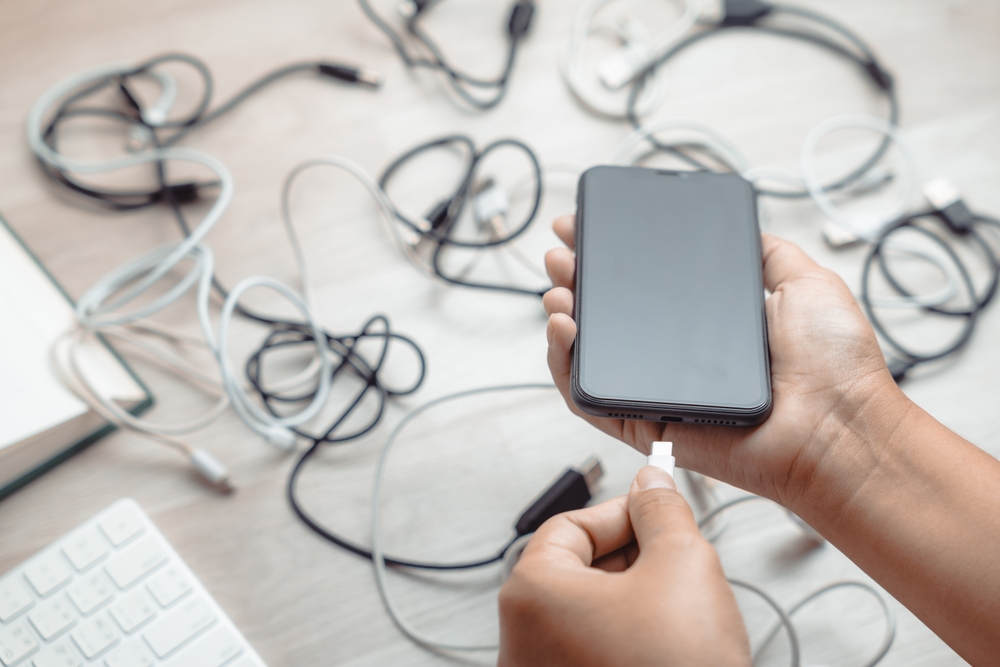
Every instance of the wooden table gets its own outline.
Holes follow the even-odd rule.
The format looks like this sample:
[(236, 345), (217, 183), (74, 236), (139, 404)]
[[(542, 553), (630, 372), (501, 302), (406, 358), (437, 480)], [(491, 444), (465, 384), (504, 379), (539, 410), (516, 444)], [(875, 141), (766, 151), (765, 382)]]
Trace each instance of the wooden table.
[[(165, 51), (191, 52), (211, 65), (219, 101), (272, 67), (300, 59), (323, 58), (357, 63), (384, 73), (385, 85), (378, 93), (304, 76), (280, 82), (184, 142), (224, 160), (236, 178), (236, 199), (208, 240), (217, 252), (219, 277), (227, 284), (261, 272), (293, 282), (296, 272), (279, 222), (278, 197), (283, 177), (297, 162), (321, 154), (342, 154), (376, 174), (400, 152), (427, 138), (463, 131), (481, 142), (510, 135), (530, 144), (546, 164), (606, 163), (629, 130), (623, 123), (598, 120), (581, 110), (563, 86), (555, 64), (578, 2), (542, 0), (534, 28), (521, 50), (508, 98), (489, 114), (462, 111), (448, 98), (438, 75), (409, 73), (353, 2), (195, 0), (149, 3), (103, 0), (68, 2), (0, 0), (0, 209), (71, 294), (78, 296), (99, 276), (153, 244), (177, 237), (166, 209), (114, 214), (79, 204), (43, 181), (23, 137), (27, 109), (44, 90), (69, 73), (103, 62), (136, 62)], [(231, 466), (239, 491), (223, 498), (199, 483), (175, 454), (126, 432), (116, 434), (0, 503), (0, 573), (121, 496), (138, 500), (271, 666), (444, 664), (449, 661), (412, 645), (397, 632), (380, 606), (369, 563), (321, 541), (293, 517), (282, 492), (292, 459), (271, 449), (230, 414), (189, 440), (210, 449)], [(405, 262), (361, 187), (343, 176), (320, 171), (304, 176), (295, 196), (296, 218), (324, 322), (333, 331), (352, 331), (377, 311), (421, 344), (428, 358), (427, 382), (415, 396), (394, 402), (380, 428), (360, 441), (324, 451), (303, 476), (302, 495), (312, 512), (350, 538), (366, 543), (370, 486), (377, 449), (404, 413), (431, 398), (473, 386), (546, 380), (543, 313), (537, 300), (447, 287)], [(509, 537), (511, 519), (551, 478), (597, 452), (608, 470), (600, 498), (623, 493), (643, 458), (572, 418), (552, 391), (488, 397), (445, 406), (409, 430), (391, 462), (385, 508), (389, 549), (412, 557), (451, 559), (486, 553)], [(905, 128), (925, 177), (949, 176), (978, 211), (1000, 212), (1000, 6), (987, 0), (805, 1), (840, 19), (867, 38), (897, 78)], [(670, 93), (657, 117), (698, 118), (727, 135), (757, 164), (793, 169), (806, 132), (824, 118), (841, 113), (884, 113), (884, 102), (851, 67), (811, 47), (761, 36), (733, 35), (692, 48), (668, 67)], [(780, 510), (763, 502), (734, 511), (718, 547), (728, 574), (763, 585), (786, 605), (825, 582), (867, 578), (830, 545), (812, 550)], [(1000, 393), (1000, 308), (987, 312), (970, 347), (952, 363), (905, 384), (908, 394), (943, 422), (993, 454), (1000, 454), (996, 400)], [(487, 640), (495, 635), (497, 572), (455, 577), (391, 577), (402, 607), (421, 627), (445, 638)], [(877, 644), (883, 626), (874, 602), (844, 592), (801, 615), (805, 664), (858, 664)], [(450, 0), (434, 10), (426, 25), (461, 65), (486, 75), (500, 66), (507, 2)], [(811, 202), (768, 202), (769, 230), (795, 241), (857, 288), (863, 249), (832, 252), (819, 239), (822, 216)], [(957, 665), (965, 663), (898, 604), (899, 632), (885, 665)], [(574, 178), (552, 173), (539, 220), (520, 247), (536, 262), (555, 241), (547, 222), (574, 209)], [(158, 397), (157, 420), (191, 414), (207, 405), (204, 397), (138, 363)], [(411, 192), (432, 192), (453, 178), (455, 166), (444, 159), (413, 177)], [(110, 134), (91, 133), (68, 139), (67, 146), (93, 156), (116, 149)], [(164, 321), (196, 331), (192, 299), (185, 299), (162, 314)], [(773, 622), (760, 604), (740, 595), (753, 636)], [(259, 341), (262, 329), (239, 322), (233, 337), (238, 354)], [(506, 256), (483, 259), (484, 269), (532, 278)], [(497, 177), (517, 179), (525, 165), (500, 160)], [(764, 663), (786, 665), (787, 650), (779, 640)], [(410, 371), (402, 353), (395, 358), (397, 378)], [(182, 103), (195, 95), (190, 80), (182, 79)], [(263, 308), (281, 308), (260, 294), (250, 300)]]

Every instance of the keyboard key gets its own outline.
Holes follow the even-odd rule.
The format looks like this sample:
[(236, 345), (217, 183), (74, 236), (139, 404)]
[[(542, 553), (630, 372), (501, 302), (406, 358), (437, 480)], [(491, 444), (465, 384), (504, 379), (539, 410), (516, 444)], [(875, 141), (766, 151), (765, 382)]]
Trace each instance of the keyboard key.
[(212, 624), (215, 619), (213, 612), (205, 602), (197, 597), (182, 604), (174, 610), (162, 616), (143, 632), (144, 637), (157, 656), (162, 658), (171, 653), (202, 630)]
[(25, 575), (29, 582), (38, 594), (44, 597), (69, 580), (72, 574), (69, 568), (60, 557), (57, 552), (53, 551), (42, 555), (32, 560), (24, 569)]
[(180, 569), (175, 567), (168, 567), (151, 578), (147, 583), (147, 587), (162, 607), (167, 607), (190, 591), (192, 587), (190, 582)]
[(89, 574), (79, 577), (72, 582), (67, 590), (69, 596), (82, 614), (88, 615), (113, 597), (115, 590), (105, 574), (99, 571), (95, 571)]
[(134, 642), (123, 646), (110, 653), (105, 660), (106, 667), (153, 667), (155, 663), (148, 651), (140, 642)]
[(6, 667), (14, 665), (38, 648), (37, 642), (22, 622), (10, 627), (0, 628), (0, 663)]
[(239, 655), (243, 650), (240, 642), (229, 629), (220, 626), (213, 629), (198, 639), (167, 663), (167, 667), (220, 667)]
[(126, 633), (130, 633), (154, 616), (157, 612), (155, 605), (146, 592), (140, 588), (130, 593), (122, 596), (111, 605), (110, 613)]
[(81, 663), (75, 650), (70, 647), (66, 642), (60, 641), (43, 649), (32, 661), (33, 667), (80, 667)]
[(77, 616), (68, 600), (63, 596), (59, 596), (49, 601), (42, 603), (29, 613), (28, 617), (34, 627), (44, 640), (48, 641), (66, 629), (74, 623)]
[(142, 523), (130, 507), (123, 506), (101, 520), (99, 524), (102, 531), (116, 548), (143, 530)]
[(92, 660), (98, 655), (113, 645), (118, 639), (119, 635), (113, 623), (104, 613), (80, 624), (71, 634), (76, 644), (87, 659)]
[(33, 601), (33, 597), (15, 577), (11, 576), (0, 581), (0, 622), (6, 622), (32, 605)]
[(124, 589), (152, 570), (166, 559), (165, 554), (153, 536), (148, 535), (141, 538), (127, 548), (119, 555), (111, 560), (105, 565), (105, 569), (120, 589)]
[(86, 529), (71, 536), (62, 547), (63, 552), (78, 571), (83, 571), (103, 557), (108, 552), (108, 546), (104, 539), (93, 529)]

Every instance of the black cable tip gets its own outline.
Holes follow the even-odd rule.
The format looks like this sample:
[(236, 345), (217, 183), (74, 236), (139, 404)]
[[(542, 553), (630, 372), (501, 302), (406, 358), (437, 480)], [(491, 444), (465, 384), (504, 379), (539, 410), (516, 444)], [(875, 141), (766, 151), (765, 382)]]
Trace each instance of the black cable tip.
[(894, 359), (887, 362), (887, 366), (894, 381), (898, 384), (904, 380), (908, 371), (915, 365), (913, 362), (900, 359)]
[(759, 0), (724, 0), (724, 16), (720, 22), (721, 26), (750, 26), (773, 11), (774, 6)]
[(558, 479), (522, 513), (515, 526), (518, 536), (535, 532), (545, 521), (558, 514), (584, 508), (592, 497), (592, 490), (603, 475), (603, 469), (597, 457), (592, 457), (579, 470), (569, 469)]
[(535, 8), (533, 0), (522, 0), (513, 6), (508, 24), (508, 30), (511, 37), (516, 40), (524, 36), (529, 31)]
[(453, 202), (450, 198), (438, 202), (431, 211), (427, 214), (426, 219), (434, 230), (438, 229), (445, 225), (450, 219), (450, 209)]
[(199, 184), (195, 182), (186, 182), (167, 186), (161, 193), (161, 198), (166, 200), (168, 196), (176, 203), (181, 204), (193, 202), (200, 199)]
[(879, 88), (886, 91), (892, 89), (894, 82), (892, 75), (873, 61), (865, 63), (864, 68), (869, 75)]
[(374, 71), (364, 68), (354, 67), (321, 62), (318, 66), (318, 70), (321, 74), (350, 83), (354, 83), (372, 88), (377, 88), (381, 85), (382, 79), (381, 75)]

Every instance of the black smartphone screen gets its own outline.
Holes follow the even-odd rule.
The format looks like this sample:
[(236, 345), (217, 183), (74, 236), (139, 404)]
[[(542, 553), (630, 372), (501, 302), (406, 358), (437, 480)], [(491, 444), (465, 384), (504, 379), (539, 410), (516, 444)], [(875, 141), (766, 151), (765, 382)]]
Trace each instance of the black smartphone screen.
[[(760, 242), (755, 197), (750, 185), (738, 175), (622, 167), (594, 167), (580, 179), (577, 226), (577, 335), (574, 385), (590, 412), (604, 415), (607, 403), (667, 404), (673, 408), (657, 413), (689, 416), (738, 414), (765, 417), (770, 407), (770, 377), (764, 316)], [(636, 416), (654, 420), (657, 416), (644, 413)]]

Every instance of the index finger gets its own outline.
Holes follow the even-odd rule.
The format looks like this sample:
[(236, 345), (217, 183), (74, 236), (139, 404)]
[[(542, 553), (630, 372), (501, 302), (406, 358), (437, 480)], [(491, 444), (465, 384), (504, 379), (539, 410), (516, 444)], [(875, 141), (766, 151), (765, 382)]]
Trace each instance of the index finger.
[(761, 236), (763, 263), (763, 278), (766, 289), (773, 293), (781, 284), (823, 269), (794, 243), (763, 232)]
[(634, 538), (628, 511), (627, 497), (623, 496), (594, 506), (557, 515), (544, 523), (531, 539), (521, 556), (521, 560), (542, 559), (550, 561), (590, 567), (594, 561), (631, 543)]

